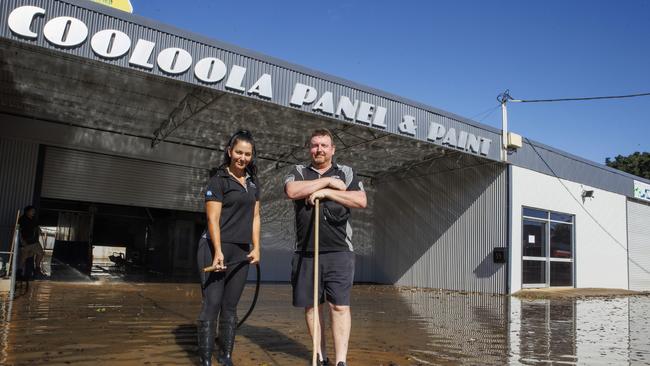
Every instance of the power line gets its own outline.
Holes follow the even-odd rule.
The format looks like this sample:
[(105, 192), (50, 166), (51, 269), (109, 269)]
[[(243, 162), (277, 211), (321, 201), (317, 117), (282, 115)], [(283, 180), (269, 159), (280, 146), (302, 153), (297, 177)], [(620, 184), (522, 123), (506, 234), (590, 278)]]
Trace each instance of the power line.
[(489, 108), (470, 117), (469, 118), (470, 120), (474, 120), (476, 118), (485, 114), (493, 112), (496, 109), (500, 107), (500, 104), (496, 104), (498, 105)]
[(489, 111), (489, 113), (484, 116), (480, 119), (479, 118), (478, 122), (482, 122), (486, 119), (493, 115), (495, 111), (499, 108), (500, 108), (500, 105), (496, 106), (496, 107)]
[(505, 96), (510, 102), (525, 103), (555, 102), (576, 101), (598, 100), (607, 99), (615, 99), (630, 98), (637, 97), (650, 96), (650, 92), (646, 93), (642, 93), (622, 95), (606, 96), (585, 97), (569, 98), (547, 99), (513, 99), (506, 91)]

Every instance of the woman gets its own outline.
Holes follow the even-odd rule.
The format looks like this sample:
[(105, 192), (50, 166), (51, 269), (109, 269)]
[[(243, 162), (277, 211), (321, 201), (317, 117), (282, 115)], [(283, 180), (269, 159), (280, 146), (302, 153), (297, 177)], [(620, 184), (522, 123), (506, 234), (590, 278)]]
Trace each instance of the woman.
[(236, 307), (242, 293), (247, 277), (249, 264), (259, 263), (260, 257), (260, 217), (259, 186), (256, 175), (255, 157), (256, 153), (254, 139), (249, 131), (238, 131), (230, 139), (224, 153), (224, 161), (209, 181), (205, 192), (207, 228), (200, 239), (197, 256), (198, 265), (201, 274), (202, 294), (202, 307), (198, 320), (198, 342), (201, 365), (210, 365), (218, 319), (218, 338), (219, 350), (218, 361), (223, 365), (233, 365), (232, 357), (237, 321)]

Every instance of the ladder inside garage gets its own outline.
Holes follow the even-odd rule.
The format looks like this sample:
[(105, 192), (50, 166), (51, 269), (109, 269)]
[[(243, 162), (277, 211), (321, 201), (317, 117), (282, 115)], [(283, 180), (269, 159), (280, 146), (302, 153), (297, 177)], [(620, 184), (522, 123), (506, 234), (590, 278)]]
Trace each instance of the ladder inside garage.
[(9, 259), (5, 264), (3, 261), (3, 268), (4, 272), (0, 279), (0, 293), (9, 293), (9, 300), (13, 299), (16, 281), (17, 269), (17, 264), (19, 236), (19, 231), (18, 220), (20, 215), (20, 211), (18, 211), (16, 217), (16, 223), (15, 223), (10, 251), (0, 251), (0, 255), (9, 255)]

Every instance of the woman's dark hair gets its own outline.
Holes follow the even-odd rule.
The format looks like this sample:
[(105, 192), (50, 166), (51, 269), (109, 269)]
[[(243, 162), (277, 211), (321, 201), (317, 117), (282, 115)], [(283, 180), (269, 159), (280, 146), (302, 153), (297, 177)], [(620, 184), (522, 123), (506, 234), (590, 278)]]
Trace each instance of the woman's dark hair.
[(33, 208), (35, 211), (36, 207), (32, 205), (28, 205), (23, 208), (22, 215), (26, 215), (28, 211), (32, 210)]
[(256, 146), (251, 132), (247, 130), (239, 130), (231, 136), (225, 149), (224, 148), (224, 153), (223, 162), (220, 168), (224, 168), (230, 165), (231, 161), (231, 158), (227, 151), (231, 149), (240, 141), (251, 143), (253, 149), (252, 153), (252, 157), (250, 162), (246, 168), (247, 173), (255, 179), (257, 175), (256, 156)]

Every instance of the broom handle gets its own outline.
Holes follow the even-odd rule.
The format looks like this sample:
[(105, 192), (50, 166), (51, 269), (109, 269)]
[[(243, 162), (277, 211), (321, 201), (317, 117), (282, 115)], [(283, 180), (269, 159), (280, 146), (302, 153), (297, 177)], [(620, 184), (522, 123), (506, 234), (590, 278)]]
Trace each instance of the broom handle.
[(320, 344), (320, 338), (321, 332), (320, 328), (318, 302), (319, 298), (318, 294), (319, 274), (319, 199), (315, 199), (315, 225), (314, 232), (315, 230), (314, 243), (314, 260), (313, 301), (313, 318), (312, 323), (313, 337), (313, 343), (312, 366), (317, 366), (318, 358), (318, 347)]

